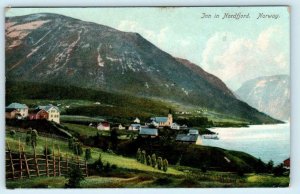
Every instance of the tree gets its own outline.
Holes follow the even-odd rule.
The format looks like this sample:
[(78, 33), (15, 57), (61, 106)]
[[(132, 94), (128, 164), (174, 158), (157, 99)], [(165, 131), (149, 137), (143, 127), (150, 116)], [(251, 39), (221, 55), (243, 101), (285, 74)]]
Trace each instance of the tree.
[(157, 164), (156, 155), (154, 154), (152, 154), (151, 159), (152, 167), (155, 168)]
[(138, 148), (136, 156), (137, 161), (141, 162), (141, 157), (142, 155), (141, 150), (142, 149)]
[(160, 171), (162, 168), (162, 159), (163, 158), (159, 157), (157, 159), (157, 167)]
[(27, 131), (26, 136), (26, 145), (31, 145), (31, 130), (29, 131)]
[(110, 138), (112, 145), (112, 149), (115, 150), (117, 149), (118, 141), (119, 141), (118, 138), (118, 134), (117, 129), (112, 129), (110, 133)]
[(82, 155), (83, 153), (83, 151), (81, 143), (77, 142), (74, 144), (74, 150), (73, 148), (74, 154), (78, 155)]
[(164, 159), (162, 163), (163, 164), (162, 167), (163, 171), (166, 172), (168, 168), (168, 163), (167, 159)]
[(275, 167), (274, 166), (273, 173), (276, 177), (277, 176), (282, 176), (283, 175), (285, 170), (282, 163), (280, 164)]
[(104, 172), (109, 173), (111, 170), (111, 166), (109, 162), (108, 161), (104, 167)]
[(85, 159), (87, 160), (91, 159), (91, 149), (90, 148), (86, 148), (85, 151)]
[(266, 165), (267, 170), (269, 173), (273, 172), (274, 164), (275, 163), (271, 160), (267, 163), (267, 167)]
[(71, 168), (67, 176), (65, 177), (69, 178), (67, 183), (65, 185), (66, 188), (80, 188), (80, 183), (83, 179), (84, 181), (84, 177), (82, 172), (78, 165), (74, 164), (75, 165), (71, 165)]
[(149, 154), (147, 157), (147, 164), (148, 166), (152, 166), (152, 162), (151, 157)]
[(33, 129), (35, 130), (31, 130), (31, 144), (33, 148), (37, 146), (37, 140), (38, 134), (37, 130)]
[(100, 175), (103, 170), (103, 165), (104, 167), (102, 160), (101, 154), (99, 154), (99, 156), (98, 160), (96, 160), (94, 164), (96, 170)]
[(68, 146), (70, 150), (73, 150), (74, 148), (74, 140), (71, 136), (71, 138), (69, 138), (68, 142)]
[(144, 150), (143, 149), (141, 159), (141, 163), (146, 164), (146, 151)]

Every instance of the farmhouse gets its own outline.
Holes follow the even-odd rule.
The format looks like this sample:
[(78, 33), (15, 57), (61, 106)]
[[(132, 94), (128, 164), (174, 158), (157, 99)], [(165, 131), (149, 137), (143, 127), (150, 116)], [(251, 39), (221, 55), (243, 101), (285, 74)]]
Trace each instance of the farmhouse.
[(170, 127), (172, 125), (173, 121), (172, 113), (171, 115), (169, 112), (168, 117), (153, 117), (152, 116), (151, 121), (157, 123), (159, 127), (163, 127), (166, 126)]
[(110, 123), (106, 121), (102, 121), (104, 122), (100, 122), (97, 127), (98, 130), (103, 130), (107, 131), (110, 130)]
[(180, 129), (180, 125), (178, 125), (178, 124), (174, 122), (174, 123), (171, 124), (170, 128), (172, 129), (179, 130)]
[(131, 124), (128, 129), (129, 130), (137, 131), (140, 130), (141, 126), (140, 124)]
[(290, 169), (290, 158), (289, 158), (285, 160), (284, 159), (283, 164), (284, 168), (289, 169)]
[(195, 129), (190, 129), (188, 133), (190, 135), (199, 135), (199, 131)]
[(60, 111), (58, 107), (51, 104), (44, 106), (39, 106), (35, 109), (45, 110), (48, 114), (48, 118), (46, 118), (50, 121), (53, 121), (57, 123), (60, 123)]
[(22, 118), (24, 118), (28, 116), (28, 106), (24, 104), (16, 103), (12, 103), (5, 108), (7, 108), (11, 110), (11, 109), (15, 109), (17, 114), (18, 112)]
[(154, 138), (158, 136), (158, 129), (154, 128), (142, 127), (141, 128), (139, 132), (139, 135), (143, 137), (149, 137)]
[(200, 135), (184, 134), (178, 134), (176, 137), (176, 141), (179, 142), (183, 143), (192, 144), (201, 145), (202, 143), (202, 141)]
[(140, 119), (136, 117), (134, 121), (132, 122), (137, 123), (139, 124), (140, 123)]
[(48, 120), (49, 115), (48, 112), (42, 109), (32, 109), (34, 110), (29, 110), (29, 114), (28, 118), (31, 120), (35, 120), (46, 119)]

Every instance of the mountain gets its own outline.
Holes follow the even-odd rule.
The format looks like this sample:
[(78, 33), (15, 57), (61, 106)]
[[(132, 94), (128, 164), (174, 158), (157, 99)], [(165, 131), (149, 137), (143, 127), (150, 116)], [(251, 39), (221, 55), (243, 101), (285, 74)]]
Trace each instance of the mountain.
[(224, 117), (252, 123), (272, 123), (277, 121), (251, 107), (245, 103), (237, 99), (221, 80), (214, 76), (207, 73), (198, 66), (186, 60), (176, 58), (161, 50), (137, 33), (123, 32), (106, 26), (55, 14), (43, 13), (14, 17), (7, 17), (5, 34), (6, 38), (6, 81), (33, 82), (63, 86), (74, 86), (89, 89), (156, 99), (178, 103), (181, 109), (186, 108), (200, 109), (206, 112), (223, 115)]
[(246, 102), (250, 105), (258, 109), (259, 110), (268, 114), (275, 118), (283, 120), (288, 120), (290, 117), (290, 77), (287, 75), (274, 75), (276, 76), (261, 77), (250, 80), (244, 83), (236, 92), (239, 98)]

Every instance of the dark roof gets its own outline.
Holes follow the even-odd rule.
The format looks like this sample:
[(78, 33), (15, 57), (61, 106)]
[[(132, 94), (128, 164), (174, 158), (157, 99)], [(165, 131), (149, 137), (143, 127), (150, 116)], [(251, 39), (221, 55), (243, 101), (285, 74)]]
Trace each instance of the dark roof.
[(189, 134), (194, 134), (198, 135), (199, 133), (200, 132), (196, 129), (190, 129), (189, 132)]
[(15, 108), (5, 108), (5, 112), (11, 112), (17, 109)]
[(42, 109), (48, 112), (51, 108), (53, 108), (57, 110), (59, 113), (60, 111), (58, 107), (51, 104), (44, 106), (39, 106), (35, 109)]
[(181, 134), (178, 134), (176, 137), (176, 141), (189, 142), (196, 142), (198, 137), (198, 135)]
[(29, 109), (28, 113), (31, 114), (36, 114), (42, 110), (46, 112), (45, 110), (41, 109)]
[(142, 135), (146, 135), (157, 136), (158, 134), (158, 130), (155, 128), (142, 127), (140, 130), (139, 134)]

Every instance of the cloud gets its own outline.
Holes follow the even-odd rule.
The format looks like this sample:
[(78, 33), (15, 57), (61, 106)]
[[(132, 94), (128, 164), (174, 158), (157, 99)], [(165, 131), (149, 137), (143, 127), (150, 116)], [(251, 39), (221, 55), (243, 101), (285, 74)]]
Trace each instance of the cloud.
[(236, 89), (245, 81), (261, 76), (289, 73), (289, 53), (288, 34), (285, 34), (282, 28), (275, 26), (273, 26), (261, 32), (257, 37), (253, 39), (241, 37), (229, 32), (218, 32), (208, 39), (205, 48), (202, 53), (202, 59), (201, 66), (206, 70), (214, 74), (223, 80), (227, 85), (233, 89)]
[(159, 46), (165, 43), (167, 38), (168, 30), (169, 32), (169, 27), (165, 27), (160, 29), (157, 31), (147, 29), (143, 27), (138, 23), (134, 21), (124, 20), (122, 21), (121, 21), (117, 28), (118, 29), (123, 31), (132, 32), (137, 32), (139, 33), (148, 40), (155, 44), (155, 45)]

